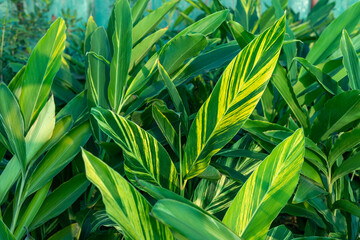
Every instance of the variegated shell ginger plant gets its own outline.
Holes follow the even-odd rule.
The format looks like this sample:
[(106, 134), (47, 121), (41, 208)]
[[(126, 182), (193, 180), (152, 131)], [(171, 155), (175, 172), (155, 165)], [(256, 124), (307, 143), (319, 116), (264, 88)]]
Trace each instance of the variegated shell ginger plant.
[[(121, 175), (88, 151), (83, 150), (82, 154), (85, 164), (87, 178), (100, 190), (107, 213), (125, 237), (132, 239), (265, 239), (271, 224), (292, 195), (297, 184), (304, 157), (304, 134), (302, 129), (297, 130), (277, 146), (261, 163), (245, 182), (226, 211), (222, 221), (186, 198), (187, 186), (198, 183), (197, 178), (213, 168), (210, 164), (211, 158), (233, 139), (250, 116), (259, 101), (276, 66), (285, 35), (285, 15), (271, 27), (251, 41), (228, 65), (213, 90), (210, 96), (202, 106), (191, 123), (175, 86), (159, 58), (157, 67), (177, 111), (182, 112), (181, 122), (183, 127), (189, 125), (188, 131), (178, 132), (172, 127), (168, 119), (157, 108), (153, 108), (153, 115), (171, 147), (180, 159), (175, 163), (164, 147), (149, 133), (133, 122), (113, 111), (98, 107), (92, 108), (91, 113), (100, 129), (121, 148), (125, 159), (124, 167), (126, 175)], [(183, 147), (181, 134), (188, 134)], [(272, 229), (271, 235), (281, 229)]]

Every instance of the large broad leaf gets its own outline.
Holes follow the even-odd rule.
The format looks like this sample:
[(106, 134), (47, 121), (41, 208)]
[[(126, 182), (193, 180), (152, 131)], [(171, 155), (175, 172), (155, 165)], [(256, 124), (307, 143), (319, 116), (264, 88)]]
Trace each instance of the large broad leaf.
[(13, 94), (4, 83), (0, 83), (0, 94), (1, 98), (0, 105), (0, 123), (3, 126), (7, 136), (9, 145), (11, 149), (9, 149), (16, 157), (20, 164), (22, 170), (25, 171), (26, 161), (26, 149), (24, 133), (24, 123), (22, 114), (18, 103), (16, 98)]
[(200, 109), (190, 128), (188, 139), (186, 144), (184, 157), (182, 162), (184, 171), (183, 174), (186, 179), (194, 177), (204, 171), (208, 165), (212, 156), (233, 138), (250, 115), (261, 97), (263, 92), (274, 69), (280, 52), (285, 32), (285, 17), (282, 17), (274, 26), (266, 31), (245, 47), (229, 65), (225, 70), (221, 78), (216, 85), (211, 95)]
[(108, 92), (109, 101), (111, 106), (115, 111), (120, 112), (124, 94), (124, 92), (127, 81), (128, 72), (130, 64), (131, 57), (132, 43), (132, 24), (131, 13), (129, 3), (127, 0), (120, 0), (116, 2), (114, 10), (115, 16), (115, 30), (114, 35), (109, 37), (113, 40), (112, 41), (114, 50), (114, 54), (111, 62), (110, 69), (110, 81), (109, 85)]
[(264, 238), (272, 222), (286, 204), (288, 200), (291, 196), (298, 182), (301, 168), (304, 159), (305, 145), (304, 135), (302, 129), (298, 129), (295, 133), (277, 146), (252, 174), (243, 186), (235, 198), (225, 215), (223, 221), (227, 226), (244, 239), (260, 239)]
[(319, 113), (315, 120), (311, 130), (310, 137), (314, 142), (322, 141), (326, 139), (333, 133), (341, 129), (356, 120), (360, 119), (360, 90), (353, 90), (346, 92), (342, 93), (334, 97), (326, 103), (323, 109)]
[(125, 169), (127, 177), (136, 185), (136, 177), (154, 184), (171, 190), (176, 192), (178, 189), (178, 181), (177, 172), (175, 167), (164, 147), (151, 135), (134, 123), (118, 115), (111, 111), (100, 108), (93, 108), (91, 112), (98, 122), (100, 128), (120, 146), (123, 150), (125, 158)]
[(360, 62), (353, 44), (348, 34), (344, 28), (343, 33), (343, 35), (342, 35), (340, 47), (344, 58), (343, 59), (344, 65), (348, 74), (349, 80), (349, 84), (352, 89), (359, 89), (360, 91)]
[(149, 203), (136, 189), (119, 174), (89, 152), (83, 150), (82, 154), (85, 164), (87, 178), (100, 190), (106, 209), (106, 211), (110, 218), (119, 226), (126, 237), (130, 239), (139, 239), (143, 240), (152, 239), (173, 239), (172, 235), (168, 228), (163, 225), (150, 216), (151, 205)]
[(20, 99), (20, 106), (24, 116), (25, 129), (28, 129), (34, 117), (36, 117), (40, 110), (46, 102), (50, 91), (53, 80), (61, 65), (61, 55), (65, 47), (65, 23), (63, 19), (57, 19), (51, 26), (43, 38), (38, 43), (33, 50), (29, 59), (24, 73)]
[(192, 206), (185, 203), (172, 200), (168, 199), (164, 199), (157, 202), (152, 210), (152, 214), (158, 219), (162, 222), (169, 226), (187, 239), (204, 239), (213, 240), (224, 239), (229, 240), (233, 239), (239, 240), (241, 239), (216, 218), (205, 214), (198, 209)]

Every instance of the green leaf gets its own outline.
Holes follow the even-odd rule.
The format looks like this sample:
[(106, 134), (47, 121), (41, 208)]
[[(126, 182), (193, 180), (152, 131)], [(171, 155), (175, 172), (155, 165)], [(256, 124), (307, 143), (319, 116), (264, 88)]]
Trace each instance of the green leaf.
[(360, 90), (360, 62), (355, 49), (351, 40), (346, 30), (344, 28), (342, 35), (340, 46), (343, 56), (343, 62), (345, 67), (348, 74), (350, 87), (353, 89), (357, 89)]
[(107, 213), (112, 220), (119, 226), (126, 237), (130, 239), (140, 239), (144, 240), (149, 239), (173, 239), (172, 235), (168, 228), (158, 222), (152, 217), (149, 215), (151, 208), (151, 206), (147, 200), (128, 182), (119, 174), (89, 152), (82, 150), (82, 154), (85, 164), (87, 178), (100, 190)]
[(327, 74), (324, 72), (319, 68), (311, 64), (310, 62), (303, 58), (298, 57), (294, 59), (296, 59), (310, 74), (314, 76), (322, 88), (329, 93), (333, 95), (337, 95), (342, 92), (342, 90), (338, 85), (338, 83), (334, 80)]
[(348, 200), (342, 199), (337, 201), (332, 205), (332, 206), (333, 209), (337, 209), (348, 212), (349, 213), (358, 217), (360, 217), (360, 207), (355, 203)]
[(189, 179), (194, 177), (204, 171), (209, 164), (211, 157), (233, 138), (250, 115), (260, 99), (262, 94), (275, 67), (280, 51), (285, 31), (285, 17), (283, 17), (271, 28), (258, 37), (243, 49), (225, 70), (222, 76), (217, 83), (211, 95), (200, 109), (190, 128), (189, 134), (185, 148), (184, 158), (182, 162), (184, 171), (184, 178)]
[(60, 240), (58, 239), (67, 240), (71, 240), (75, 238), (75, 237), (79, 235), (81, 229), (78, 223), (74, 223), (70, 225), (66, 227), (65, 227), (48, 238), (48, 240)]
[(245, 30), (245, 28), (240, 24), (234, 21), (229, 21), (229, 23), (228, 23), (232, 34), (237, 42), (241, 48), (243, 48), (252, 41), (255, 37), (254, 35)]
[(171, 0), (173, 1), (168, 1), (163, 4), (158, 8), (150, 13), (136, 24), (134, 27), (132, 35), (132, 45), (134, 45), (142, 38), (155, 29), (158, 24), (162, 21), (164, 17), (169, 11), (175, 7), (175, 5), (180, 1), (178, 0)]
[(151, 212), (153, 216), (172, 228), (182, 235), (187, 239), (228, 239), (241, 239), (236, 235), (218, 220), (214, 217), (205, 214), (198, 209), (184, 203), (173, 200), (165, 199), (157, 202), (153, 208)]
[(325, 195), (328, 193), (327, 192), (321, 185), (314, 181), (306, 177), (302, 176), (301, 176), (299, 181), (299, 185), (293, 200), (293, 203), (300, 203), (319, 196), (320, 195)]
[(188, 130), (188, 115), (186, 109), (180, 96), (174, 84), (171, 80), (168, 74), (164, 68), (161, 64), (160, 61), (157, 62), (160, 75), (162, 78), (168, 91), (177, 112), (181, 113), (180, 117), (184, 126), (186, 133)]
[(39, 164), (35, 169), (30, 177), (26, 183), (24, 192), (24, 196), (28, 196), (43, 186), (55, 176), (72, 161), (72, 160), (79, 152), (81, 147), (87, 142), (91, 135), (91, 131), (89, 122), (85, 122), (78, 126), (71, 131), (65, 136), (53, 147), (47, 153)]
[[(313, 46), (310, 50), (305, 59), (311, 63), (311, 64), (316, 65), (321, 63), (334, 52), (339, 46), (342, 33), (343, 29), (345, 29), (349, 32), (352, 32), (356, 27), (360, 19), (360, 15), (358, 13), (360, 10), (360, 2), (357, 2), (347, 9), (338, 17), (327, 26)], [(299, 80), (295, 86), (295, 93), (298, 94), (305, 89), (305, 81), (309, 79), (304, 77), (304, 71), (300, 71), (299, 76)]]
[(152, 110), (152, 114), (156, 122), (162, 133), (166, 139), (173, 151), (179, 156), (179, 136), (177, 132), (175, 130), (166, 116), (154, 105), (153, 104)]
[(340, 40), (343, 29), (345, 29), (349, 32), (353, 31), (357, 25), (360, 19), (360, 15), (358, 13), (360, 10), (360, 2), (354, 4), (346, 10), (338, 17), (333, 21), (331, 23), (322, 33), (319, 38), (311, 49), (306, 58), (306, 60), (315, 65), (322, 62), (339, 47)]
[(204, 179), (210, 180), (212, 181), (216, 181), (220, 179), (221, 177), (221, 175), (219, 171), (214, 167), (210, 165), (208, 165), (208, 167), (201, 173), (196, 177), (198, 177)]
[(174, 38), (163, 47), (159, 55), (159, 61), (168, 74), (172, 74), (187, 60), (192, 57), (195, 57), (207, 46), (208, 42), (205, 35), (199, 33), (189, 34), (178, 36)]
[(348, 150), (360, 144), (360, 128), (356, 128), (348, 132), (341, 134), (334, 144), (332, 146), (329, 153), (328, 162), (330, 167), (335, 163), (338, 158), (339, 157)]
[(89, 185), (89, 183), (86, 178), (85, 174), (78, 174), (62, 184), (48, 195), (45, 200), (33, 221), (32, 222), (28, 230), (33, 230), (47, 222), (49, 220), (59, 215), (71, 206), (86, 190)]
[(2, 220), (0, 217), (0, 236), (5, 240), (15, 240), (15, 238), (8, 228)]
[(111, 111), (99, 108), (93, 108), (91, 113), (96, 119), (101, 129), (121, 147), (123, 151), (125, 159), (125, 170), (127, 176), (133, 184), (137, 184), (135, 177), (176, 192), (178, 191), (178, 178), (176, 169), (164, 147), (160, 145), (156, 139), (144, 130), (134, 123), (116, 114)]
[[(223, 10), (210, 15), (196, 22), (183, 30), (170, 40), (169, 42), (165, 44), (164, 49), (177, 39), (188, 34), (194, 34), (199, 33), (205, 36), (209, 35), (217, 29), (226, 19), (228, 14), (228, 10)], [(133, 94), (141, 89), (147, 82), (155, 71), (157, 58), (158, 58), (158, 53), (156, 53), (148, 60), (144, 67), (140, 70), (131, 83), (128, 88), (125, 95), (125, 99), (127, 99)], [(137, 102), (131, 107), (126, 111), (126, 115), (134, 111), (143, 104), (146, 98), (152, 97), (157, 95), (165, 87), (161, 80), (156, 82), (157, 85), (153, 84), (154, 85), (148, 87), (140, 94)], [(170, 59), (176, 59), (176, 56), (170, 52), (168, 55)], [(171, 74), (173, 73), (169, 71), (168, 66), (164, 65), (164, 68)], [(219, 57), (219, 54), (214, 54), (218, 57)], [(189, 52), (189, 54), (195, 54), (190, 52)], [(168, 62), (171, 64), (171, 61)]]
[[(21, 165), (20, 164), (16, 157), (13, 157), (7, 164), (0, 176), (0, 204), (6, 196), (6, 195), (12, 186), (20, 176)], [(36, 159), (40, 156), (47, 150), (49, 149), (55, 144), (69, 131), (73, 124), (71, 116), (68, 116), (61, 119), (57, 122), (53, 131), (50, 140), (45, 144), (42, 147), (36, 154), (32, 159)]]
[(150, 35), (143, 40), (133, 48), (132, 52), (130, 65), (129, 70), (130, 71), (141, 62), (152, 48), (167, 31), (167, 28), (163, 28)]
[(97, 26), (92, 16), (91, 15), (88, 19), (88, 21), (86, 27), (85, 36), (84, 47), (84, 51), (85, 55), (88, 51), (90, 51), (91, 46), (90, 41), (91, 43), (91, 36), (93, 32), (97, 29)]
[(274, 228), (270, 229), (266, 236), (265, 240), (289, 240), (293, 239), (293, 235), (292, 232), (283, 225), (281, 225)]
[(352, 90), (340, 94), (327, 101), (324, 106), (320, 111), (313, 124), (310, 135), (310, 138), (315, 142), (323, 141), (329, 137), (333, 133), (341, 129), (356, 120), (360, 119), (360, 90)]
[(332, 183), (333, 183), (340, 178), (356, 170), (360, 169), (360, 152), (359, 152), (347, 159), (338, 167), (337, 167), (332, 176)]
[(26, 67), (27, 66), (23, 66), (17, 73), (13, 78), (8, 85), (8, 88), (13, 92), (17, 99), (21, 98), (20, 97), (22, 84), (23, 81), (23, 77)]
[(305, 141), (302, 129), (298, 129), (295, 133), (277, 146), (252, 174), (243, 186), (235, 198), (225, 215), (223, 221), (231, 229), (241, 237), (245, 239), (256, 239), (264, 238), (272, 222), (286, 204), (293, 192), (298, 182), (301, 168), (303, 161)]
[[(104, 107), (108, 107), (107, 98), (107, 86), (108, 84), (106, 70), (107, 72), (107, 66), (104, 62), (97, 59), (92, 55), (88, 55), (88, 62), (89, 62), (86, 82), (88, 91), (87, 92), (88, 106), (90, 108), (98, 105)], [(98, 27), (92, 34), (90, 44), (90, 51), (94, 52), (95, 54), (100, 55), (106, 59), (108, 59), (110, 54), (109, 51), (109, 45), (107, 35), (105, 29), (102, 27)]]
[(137, 0), (131, 10), (133, 24), (135, 24), (142, 16), (145, 10), (148, 5), (149, 0)]
[(0, 83), (0, 95), (2, 99), (0, 102), (0, 122), (3, 126), (5, 130), (8, 140), (10, 148), (11, 147), (10, 151), (15, 155), (19, 162), (23, 173), (25, 173), (26, 159), (26, 147), (24, 133), (24, 123), (22, 114), (18, 103), (16, 98), (13, 94), (4, 83)]
[(110, 81), (108, 89), (108, 96), (111, 107), (117, 112), (119, 113), (121, 109), (126, 84), (127, 84), (127, 80), (131, 57), (132, 43), (132, 36), (133, 32), (132, 27), (132, 22), (130, 8), (128, 0), (118, 0), (115, 5), (114, 11), (115, 15), (115, 31), (112, 37), (112, 41), (114, 50), (114, 54), (111, 61), (110, 70)]
[(81, 120), (83, 116), (88, 110), (87, 105), (86, 90), (77, 95), (60, 110), (56, 115), (56, 119), (57, 121), (62, 118), (69, 115), (71, 116), (74, 123), (76, 123), (80, 120)]
[(33, 50), (29, 59), (24, 73), (20, 99), (19, 103), (24, 116), (25, 129), (27, 130), (31, 124), (31, 123), (46, 102), (52, 85), (53, 80), (61, 65), (61, 55), (65, 48), (65, 23), (63, 19), (60, 18), (54, 22), (44, 36), (38, 43)]
[(39, 114), (33, 125), (31, 127), (27, 134), (25, 139), (26, 145), (26, 165), (35, 157), (39, 150), (43, 148), (51, 138), (53, 134), (53, 131), (55, 127), (55, 105), (54, 98), (52, 95), (51, 97)]
[(52, 180), (50, 180), (47, 184), (43, 186), (40, 190), (36, 192), (30, 203), (27, 205), (26, 209), (18, 223), (18, 224), (14, 233), (15, 238), (17, 239), (21, 239), (24, 235), (26, 233), (26, 229), (30, 224), (41, 208), (44, 201), (48, 192), (52, 182)]

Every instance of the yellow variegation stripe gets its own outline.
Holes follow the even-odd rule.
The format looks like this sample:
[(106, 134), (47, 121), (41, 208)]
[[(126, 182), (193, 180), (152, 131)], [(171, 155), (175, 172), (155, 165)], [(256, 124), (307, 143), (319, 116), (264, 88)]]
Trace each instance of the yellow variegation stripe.
[(293, 135), (286, 139), (276, 147), (268, 157), (263, 161), (246, 182), (238, 193), (224, 217), (223, 222), (243, 239), (264, 239), (265, 236), (272, 222), (286, 204), (288, 200), (291, 196), (298, 182), (300, 172), (304, 158), (305, 147), (304, 142), (304, 135), (302, 129), (298, 129)]
[(100, 190), (106, 209), (106, 211), (109, 216), (121, 229), (126, 238), (136, 240), (159, 239), (173, 239), (172, 235), (169, 229), (150, 216), (151, 206), (147, 200), (130, 184), (123, 177), (100, 160), (87, 151), (83, 150), (82, 154), (85, 164), (87, 178)]
[(140, 187), (137, 183), (135, 176), (136, 177), (155, 185), (163, 187), (175, 192), (178, 192), (178, 178), (176, 169), (168, 154), (162, 145), (160, 145), (154, 137), (134, 123), (118, 115), (111, 111), (103, 109), (98, 107), (99, 108), (93, 108), (91, 112), (97, 121), (101, 129), (108, 135), (122, 148), (125, 159), (125, 170), (127, 176), (132, 183)]
[(200, 109), (190, 128), (188, 139), (183, 160), (184, 178), (189, 179), (196, 176), (206, 169), (210, 161), (211, 157), (233, 138), (250, 115), (261, 97), (275, 67), (280, 51), (284, 37), (285, 29), (285, 17), (283, 17), (273, 25), (274, 26), (266, 31), (254, 40), (237, 55), (225, 70), (221, 78), (217, 83), (211, 95)]

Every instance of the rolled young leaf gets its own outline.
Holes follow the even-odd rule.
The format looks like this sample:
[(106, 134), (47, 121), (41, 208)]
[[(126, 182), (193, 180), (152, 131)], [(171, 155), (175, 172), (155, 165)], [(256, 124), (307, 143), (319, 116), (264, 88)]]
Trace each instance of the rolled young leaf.
[(259, 101), (266, 86), (276, 65), (284, 37), (285, 31), (285, 16), (276, 22), (274, 26), (263, 33), (244, 48), (228, 66), (225, 70), (221, 78), (217, 83), (211, 95), (200, 109), (190, 128), (188, 139), (185, 148), (184, 157), (182, 162), (184, 171), (183, 174), (185, 179), (189, 179), (196, 176), (206, 169), (212, 156), (216, 153), (233, 138), (250, 115)]
[(173, 239), (172, 235), (168, 228), (155, 220), (150, 214), (151, 206), (147, 200), (128, 182), (118, 173), (90, 153), (85, 150), (82, 150), (83, 159), (85, 163), (86, 175), (89, 180), (99, 189), (102, 195), (107, 214), (121, 229), (126, 238), (137, 240), (158, 239)]
[(243, 239), (263, 239), (265, 236), (272, 222), (286, 204), (294, 191), (299, 179), (300, 171), (304, 160), (305, 144), (303, 129), (298, 129), (295, 133), (278, 145), (253, 173), (240, 190), (225, 215), (223, 221), (225, 224)]

